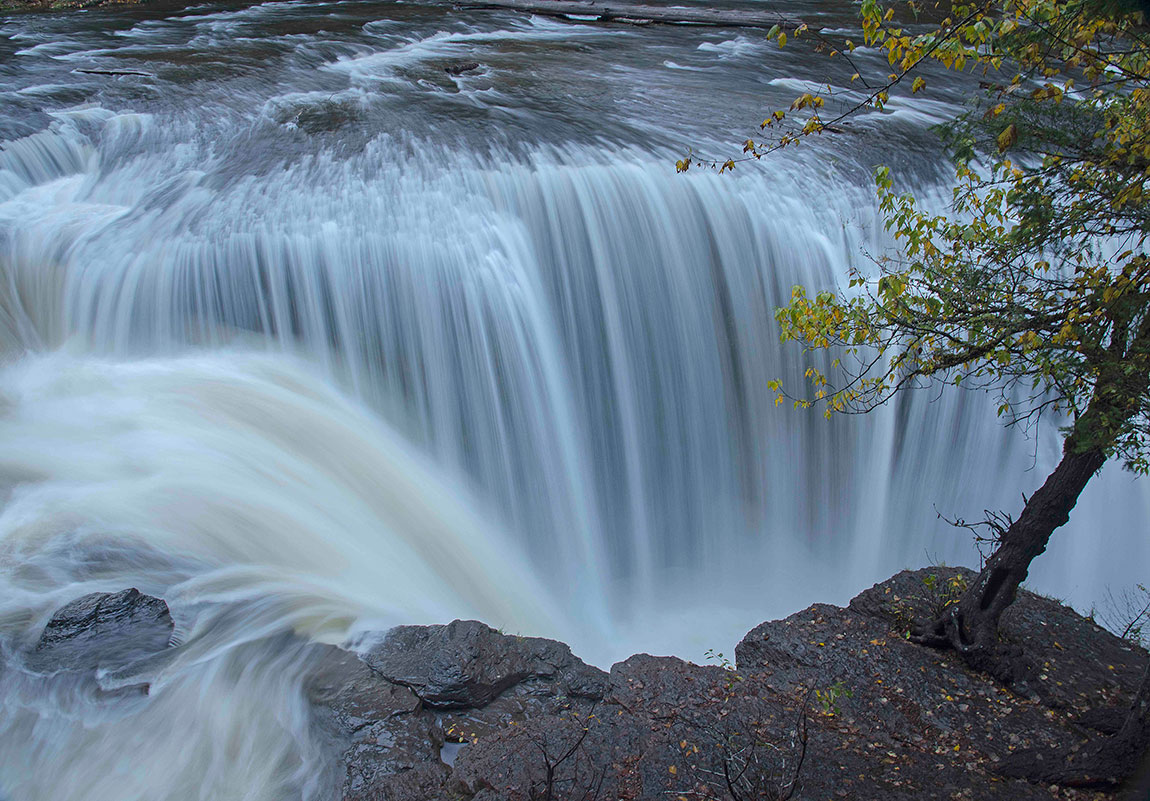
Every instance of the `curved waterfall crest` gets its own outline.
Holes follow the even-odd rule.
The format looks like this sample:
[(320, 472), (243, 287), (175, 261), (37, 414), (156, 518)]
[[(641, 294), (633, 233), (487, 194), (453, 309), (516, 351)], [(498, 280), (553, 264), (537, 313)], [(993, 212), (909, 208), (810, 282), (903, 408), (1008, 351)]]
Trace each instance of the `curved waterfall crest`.
[[(560, 636), (601, 664), (643, 648), (696, 658), (728, 636), (817, 600), (840, 601), (904, 565), (976, 559), (970, 544), (935, 518), (1013, 506), (1058, 459), (1058, 436), (1003, 430), (982, 395), (909, 396), (868, 419), (823, 421), (775, 407), (769, 379), (801, 380), (805, 355), (780, 345), (773, 315), (795, 284), (829, 286), (884, 247), (869, 170), (893, 154), (910, 162), (920, 196), (945, 201), (941, 162), (925, 126), (961, 101), (958, 95), (918, 114), (894, 104), (879, 134), (865, 125), (782, 159), (740, 166), (733, 174), (673, 171), (676, 153), (720, 130), (713, 152), (728, 152), (758, 108), (808, 79), (811, 63), (723, 31), (627, 30), (404, 7), (399, 18), (378, 21), (356, 4), (267, 3), (236, 10), (12, 18), (0, 27), (0, 568), (0, 649), (13, 655), (32, 647), (52, 611), (84, 593), (135, 588), (168, 600), (179, 642), (146, 696), (112, 710), (81, 684), (51, 693), (33, 668), (0, 674), (0, 792), (14, 799), (320, 799), (328, 792), (330, 756), (311, 730), (302, 686), (318, 646), (398, 624), (474, 617), (524, 633)], [(1144, 581), (1150, 546), (1131, 522), (1150, 514), (1150, 493), (1112, 465), (1089, 489), (1033, 578), (1087, 605), (1106, 587)], [(143, 756), (149, 771), (100, 771), (126, 750)], [(454, 76), (444, 68), (464, 59), (482, 66)]]

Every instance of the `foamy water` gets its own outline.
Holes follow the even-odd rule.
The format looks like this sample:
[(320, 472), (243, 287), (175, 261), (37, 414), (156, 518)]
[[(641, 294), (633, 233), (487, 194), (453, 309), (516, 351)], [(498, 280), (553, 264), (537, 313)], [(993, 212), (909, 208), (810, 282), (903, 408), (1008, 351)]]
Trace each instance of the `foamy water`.
[[(975, 560), (971, 542), (936, 519), (1016, 507), (1058, 461), (1058, 432), (1004, 432), (985, 397), (967, 393), (909, 397), (869, 418), (829, 421), (774, 407), (768, 379), (802, 380), (804, 355), (780, 344), (772, 313), (796, 283), (829, 287), (884, 246), (868, 175), (874, 163), (891, 162), (928, 202), (945, 199), (944, 166), (925, 126), (951, 112), (959, 94), (893, 110), (838, 138), (727, 174), (673, 171), (686, 146), (721, 154), (799, 87), (837, 78), (801, 48), (779, 52), (748, 35), (724, 31), (591, 26), (498, 14), (469, 16), (407, 6), (272, 3), (246, 8), (11, 18), (0, 27), (0, 312), (0, 649), (17, 661), (55, 609), (83, 593), (135, 587), (169, 601), (179, 642), (146, 696), (110, 704), (84, 685), (13, 668), (0, 675), (0, 792), (15, 799), (326, 799), (334, 791), (333, 758), (314, 736), (301, 690), (313, 642), (340, 642), (361, 630), (474, 616), (506, 630), (561, 637), (599, 665), (642, 649), (700, 659), (708, 647), (727, 651), (750, 626), (818, 600), (839, 602), (903, 566)], [(1111, 464), (1094, 482), (1034, 572), (1034, 583), (1087, 607), (1107, 587), (1145, 581), (1150, 545), (1136, 526), (1150, 511), (1147, 489)], [(481, 70), (452, 78), (444, 66), (478, 60)], [(145, 75), (97, 76), (77, 69), (126, 69)]]

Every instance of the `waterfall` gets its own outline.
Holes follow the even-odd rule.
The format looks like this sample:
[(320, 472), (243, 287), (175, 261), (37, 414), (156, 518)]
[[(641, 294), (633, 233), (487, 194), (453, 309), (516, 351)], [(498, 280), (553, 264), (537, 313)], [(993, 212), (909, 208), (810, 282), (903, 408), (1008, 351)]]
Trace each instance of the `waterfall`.
[[(355, 156), (309, 155), (273, 174), (247, 175), (213, 186), (210, 153), (190, 149), (179, 161), (157, 146), (108, 170), (98, 154), (161, 135), (149, 118), (94, 109), (64, 114), (49, 130), (14, 142), (2, 155), (10, 191), (4, 258), (10, 272), (6, 316), (10, 351), (58, 346), (123, 360), (234, 348), (290, 354), (367, 403), (476, 492), (549, 575), (566, 604), (604, 592), (621, 608), (643, 607), (681, 579), (712, 583), (755, 554), (756, 573), (775, 579), (813, 561), (852, 589), (900, 565), (970, 554), (961, 536), (923, 536), (936, 508), (951, 515), (976, 503), (1009, 505), (1024, 483), (1003, 491), (1002, 478), (979, 467), (998, 462), (1002, 475), (1036, 473), (1056, 455), (1057, 438), (1028, 442), (1000, 430), (979, 396), (915, 397), (867, 422), (831, 421), (776, 408), (766, 382), (781, 375), (799, 384), (804, 357), (779, 345), (772, 315), (793, 284), (830, 285), (879, 241), (869, 191), (844, 170), (825, 168), (820, 179), (829, 190), (818, 205), (804, 197), (810, 173), (678, 176), (645, 154), (570, 147), (498, 155), (498, 168), (382, 135)], [(419, 164), (402, 161), (411, 148), (428, 154)]]
[[(246, 9), (109, 19), (106, 29), (38, 16), (4, 23), (14, 66), (0, 70), (0, 258), (0, 648), (28, 647), (55, 608), (85, 592), (133, 587), (167, 598), (182, 637), (179, 658), (157, 678), (152, 699), (111, 712), (80, 693), (45, 697), (41, 678), (19, 670), (1, 677), (0, 788), (14, 799), (324, 798), (326, 754), (310, 739), (299, 687), (310, 641), (339, 642), (356, 630), (473, 616), (520, 632), (564, 637), (601, 664), (643, 648), (699, 659), (707, 647), (726, 648), (751, 625), (819, 600), (838, 602), (902, 566), (976, 560), (971, 542), (936, 518), (1015, 508), (1058, 460), (1058, 432), (1002, 430), (985, 396), (960, 392), (905, 397), (865, 419), (826, 419), (775, 405), (769, 379), (801, 384), (806, 355), (779, 344), (773, 314), (795, 284), (830, 287), (885, 246), (868, 171), (885, 154), (914, 155), (917, 193), (942, 203), (941, 169), (922, 128), (953, 106), (893, 114), (884, 138), (863, 132), (725, 174), (673, 171), (676, 142), (723, 144), (687, 124), (715, 91), (786, 93), (793, 79), (760, 80), (750, 65), (766, 53), (756, 43), (715, 33), (619, 33), (540, 20), (444, 25), (439, 19), (367, 20), (340, 6), (271, 3)], [(1106, 587), (1144, 581), (1150, 546), (1135, 522), (1150, 513), (1150, 492), (1111, 464), (1093, 484), (1034, 572), (1037, 584), (1088, 606)], [(91, 771), (127, 747), (156, 768), (93, 784)], [(478, 53), (486, 64), (477, 76), (446, 78), (437, 60)], [(126, 64), (153, 77), (76, 78), (79, 64)], [(631, 87), (599, 82), (605, 52)], [(245, 759), (224, 759), (229, 742), (252, 749)]]
[[(515, 547), (471, 509), (464, 492), (369, 412), (284, 359), (218, 349), (209, 354), (163, 359), (107, 360), (59, 352), (22, 359), (2, 371), (0, 473), (8, 490), (0, 522), (0, 630), (9, 666), (22, 660), (10, 647), (31, 645), (54, 610), (82, 594), (134, 587), (166, 598), (173, 612), (180, 644), (173, 661), (152, 678), (150, 695), (111, 704), (80, 682), (66, 683), (8, 667), (0, 675), (0, 784), (13, 799), (182, 799), (328, 797), (332, 757), (313, 739), (301, 685), (311, 658), (306, 642), (340, 642), (357, 629), (381, 630), (402, 623), (477, 616), (513, 631), (572, 631)], [(104, 676), (100, 687), (112, 692), (115, 677)]]

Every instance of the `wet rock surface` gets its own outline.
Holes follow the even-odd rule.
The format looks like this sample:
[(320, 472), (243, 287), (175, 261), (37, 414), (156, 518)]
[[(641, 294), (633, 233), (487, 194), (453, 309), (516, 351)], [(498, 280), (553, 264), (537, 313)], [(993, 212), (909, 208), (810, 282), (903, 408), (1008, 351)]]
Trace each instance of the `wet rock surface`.
[(27, 666), (39, 672), (67, 671), (72, 672), (125, 670), (166, 650), (171, 642), (174, 626), (167, 604), (161, 599), (145, 595), (134, 588), (115, 593), (92, 593), (79, 598), (56, 611), (47, 624), (35, 648), (26, 658)]
[[(1120, 726), (1150, 659), (1144, 650), (1115, 637), (1056, 601), (1023, 592), (1003, 623), (1003, 638), (1024, 650), (1036, 670), (1023, 696), (968, 668), (951, 654), (915, 645), (905, 638), (910, 623), (944, 607), (972, 577), (968, 570), (939, 568), (900, 574), (860, 594), (846, 609), (821, 604), (753, 629), (736, 648), (736, 664), (701, 666), (675, 658), (637, 655), (613, 666), (609, 674), (581, 662), (562, 642), (504, 635), (474, 620), (442, 626), (403, 626), (354, 651), (318, 644), (305, 688), (316, 731), (339, 766), (337, 797), (349, 801), (464, 799), (483, 801), (630, 799), (866, 799), (1138, 799), (1140, 790), (1052, 785), (1018, 778), (1013, 763), (1060, 759), (1094, 747)], [(81, 598), (57, 612), (30, 658), (83, 669), (140, 658), (167, 647), (173, 629), (164, 601), (130, 590)]]
[(439, 708), (475, 708), (484, 706), (510, 689), (527, 690), (530, 694), (598, 699), (602, 697), (607, 685), (607, 675), (575, 658), (566, 644), (540, 638), (503, 635), (478, 621), (457, 621), (445, 626), (400, 626), (388, 632), (383, 642), (363, 655), (363, 659), (370, 668), (388, 681), (408, 687), (428, 706)]
[(940, 568), (900, 574), (863, 593), (847, 608), (819, 605), (755, 628), (737, 647), (735, 665), (700, 666), (675, 658), (638, 655), (614, 666), (608, 676), (582, 663), (558, 642), (505, 636), (475, 622), (397, 629), (375, 648), (342, 664), (352, 673), (332, 695), (312, 693), (318, 709), (343, 715), (345, 799), (469, 798), (483, 801), (533, 799), (868, 799), (990, 799), (1111, 798), (1113, 789), (1059, 787), (1013, 778), (1008, 767), (1015, 754), (1049, 754), (1052, 760), (1098, 741), (1130, 705), (1148, 655), (1054, 601), (1025, 592), (1008, 615), (1003, 635), (1021, 644), (1037, 667), (1034, 692), (1024, 697), (965, 667), (954, 655), (913, 645), (905, 636), (911, 621), (943, 607), (973, 575), (965, 570)]
[(444, 67), (444, 71), (449, 75), (456, 76), (479, 70), (481, 66), (479, 62), (462, 62), (448, 65)]
[(533, 720), (552, 721), (571, 714), (588, 713), (608, 689), (608, 675), (573, 656), (567, 645), (550, 640), (504, 635), (477, 621), (457, 621), (445, 626), (404, 626), (389, 631), (380, 643), (357, 654), (329, 647), (308, 683), (307, 691), (321, 729), (336, 745), (346, 769), (341, 790), (343, 799), (437, 798), (462, 784), (447, 762), (504, 731)]

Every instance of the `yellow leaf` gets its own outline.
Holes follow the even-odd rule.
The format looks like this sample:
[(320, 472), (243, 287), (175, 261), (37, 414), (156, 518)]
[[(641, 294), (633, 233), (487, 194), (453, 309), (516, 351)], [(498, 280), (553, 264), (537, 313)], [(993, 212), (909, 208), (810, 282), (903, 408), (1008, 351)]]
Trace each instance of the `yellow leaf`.
[(995, 138), (1000, 152), (1003, 152), (1012, 146), (1017, 140), (1017, 130), (1015, 124), (1012, 123), (1006, 128)]

